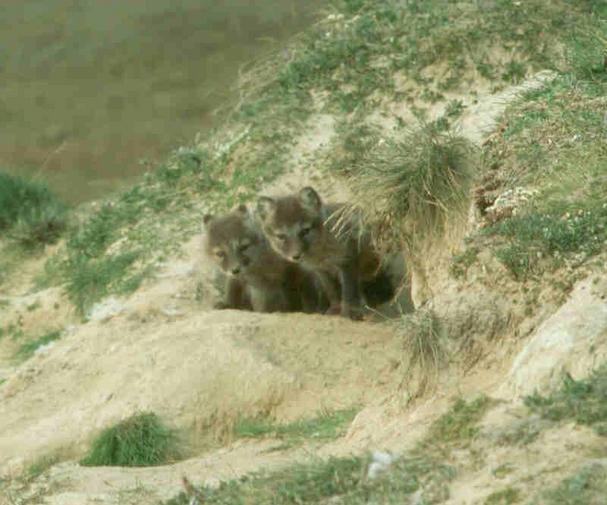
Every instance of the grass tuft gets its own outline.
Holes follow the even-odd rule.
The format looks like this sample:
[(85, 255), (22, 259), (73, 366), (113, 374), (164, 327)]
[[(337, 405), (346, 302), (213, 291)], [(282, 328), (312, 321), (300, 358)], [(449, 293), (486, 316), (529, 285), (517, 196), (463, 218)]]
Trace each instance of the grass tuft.
[(440, 370), (448, 364), (448, 354), (447, 343), (438, 317), (432, 310), (422, 308), (411, 314), (402, 315), (399, 319), (394, 322), (397, 333), (403, 344), (404, 382), (408, 382), (418, 373), (420, 377), (416, 395), (421, 395), (426, 389), (434, 383)]
[(598, 368), (585, 380), (575, 380), (569, 375), (565, 376), (561, 389), (548, 396), (543, 396), (535, 394), (525, 398), (525, 404), (533, 411), (538, 413), (544, 418), (555, 421), (574, 419), (577, 423), (591, 426), (599, 435), (607, 436), (607, 363)]
[(410, 131), (400, 140), (387, 140), (379, 142), (365, 157), (359, 159), (350, 180), (358, 207), (364, 210), (365, 216), (378, 243), (391, 247), (423, 241), (442, 236), (448, 220), (455, 216), (465, 216), (469, 203), (469, 190), (475, 174), (475, 165), (470, 144), (461, 137), (439, 130), (435, 124), (428, 124), (418, 130)]
[(45, 184), (0, 172), (0, 232), (4, 232), (19, 245), (25, 249), (30, 250), (56, 241), (67, 227), (67, 207), (61, 203)]
[(165, 426), (154, 413), (141, 413), (133, 416), (111, 427), (105, 429), (93, 442), (89, 454), (80, 461), (83, 466), (128, 466), (132, 467), (161, 465), (175, 461), (179, 456), (177, 437), (173, 430)]

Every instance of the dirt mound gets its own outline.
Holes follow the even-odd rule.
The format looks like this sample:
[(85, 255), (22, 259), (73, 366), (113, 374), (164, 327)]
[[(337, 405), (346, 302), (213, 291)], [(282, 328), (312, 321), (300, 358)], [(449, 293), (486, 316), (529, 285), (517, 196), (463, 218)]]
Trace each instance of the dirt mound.
[(139, 411), (152, 410), (177, 427), (185, 429), (194, 443), (203, 444), (226, 436), (235, 417), (272, 413), (280, 419), (289, 419), (327, 407), (342, 407), (369, 401), (380, 396), (385, 384), (395, 380), (389, 374), (399, 350), (388, 328), (369, 324), (357, 324), (338, 318), (297, 315), (268, 315), (227, 311), (211, 311), (172, 321), (150, 320), (146, 323), (125, 316), (117, 317), (106, 323), (88, 323), (60, 340), (47, 352), (39, 353), (13, 375), (1, 389), (0, 423), (3, 436), (0, 442), (0, 464), (5, 472), (13, 472), (39, 455), (66, 447), (81, 449), (98, 429)]

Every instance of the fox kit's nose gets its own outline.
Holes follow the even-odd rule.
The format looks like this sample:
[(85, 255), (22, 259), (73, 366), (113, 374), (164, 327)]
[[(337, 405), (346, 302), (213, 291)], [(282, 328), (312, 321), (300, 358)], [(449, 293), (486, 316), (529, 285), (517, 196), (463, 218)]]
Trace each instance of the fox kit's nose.
[(235, 275), (239, 274), (241, 270), (240, 267), (236, 267), (231, 270), (231, 272), (234, 276)]
[(297, 254), (292, 256), (292, 260), (294, 261), (298, 261), (302, 258), (302, 254), (300, 253)]

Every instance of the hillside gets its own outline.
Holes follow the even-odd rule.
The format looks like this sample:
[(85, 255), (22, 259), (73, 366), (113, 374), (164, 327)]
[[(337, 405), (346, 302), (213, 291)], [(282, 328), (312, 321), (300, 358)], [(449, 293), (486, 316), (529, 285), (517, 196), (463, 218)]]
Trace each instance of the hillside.
[[(8, 504), (327, 504), (604, 504), (607, 493), (607, 138), (607, 9), (598, 1), (405, 2), (351, 0), (335, 3), (325, 18), (279, 51), (253, 62), (241, 76), (239, 105), (225, 108), (224, 123), (206, 137), (179, 149), (129, 190), (76, 210), (58, 244), (25, 251), (7, 235), (0, 246), (0, 498)], [(395, 304), (358, 322), (330, 316), (212, 310), (218, 295), (213, 272), (201, 250), (201, 215), (255, 202), (256, 194), (278, 195), (307, 185), (312, 184), (326, 200), (348, 200), (354, 213), (360, 210), (380, 250), (402, 253), (407, 280)], [(152, 422), (152, 446), (169, 439), (172, 450), (144, 466), (107, 465), (97, 458), (113, 435), (129, 458), (150, 454), (128, 446), (128, 426)], [(182, 486), (183, 474), (195, 488)]]

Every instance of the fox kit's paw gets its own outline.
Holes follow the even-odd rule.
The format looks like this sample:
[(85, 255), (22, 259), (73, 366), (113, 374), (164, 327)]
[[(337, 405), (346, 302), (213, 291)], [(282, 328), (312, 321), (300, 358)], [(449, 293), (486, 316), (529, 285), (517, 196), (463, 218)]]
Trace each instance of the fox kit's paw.
[(362, 307), (354, 306), (344, 305), (342, 306), (341, 315), (344, 317), (349, 318), (353, 320), (359, 321), (363, 319), (364, 313)]

